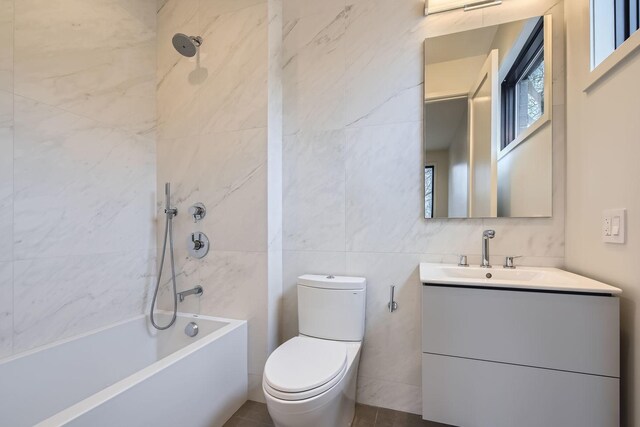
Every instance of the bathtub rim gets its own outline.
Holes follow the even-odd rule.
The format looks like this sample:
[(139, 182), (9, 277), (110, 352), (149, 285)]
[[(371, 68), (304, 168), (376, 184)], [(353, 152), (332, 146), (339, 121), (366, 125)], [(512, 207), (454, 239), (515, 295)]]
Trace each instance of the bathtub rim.
[[(167, 368), (185, 358), (194, 352), (201, 349), (217, 339), (239, 328), (247, 326), (247, 320), (241, 320), (181, 312), (177, 312), (179, 317), (219, 322), (225, 325), (192, 343), (157, 361), (103, 389), (37, 423), (34, 427), (46, 427), (63, 425), (75, 419), (97, 407), (108, 400), (123, 393), (162, 370)], [(101, 332), (130, 322), (142, 319), (148, 319), (148, 315), (142, 314), (70, 337), (47, 344), (0, 360), (0, 365), (10, 362), (14, 360)], [(159, 314), (172, 314), (172, 312), (157, 310)]]

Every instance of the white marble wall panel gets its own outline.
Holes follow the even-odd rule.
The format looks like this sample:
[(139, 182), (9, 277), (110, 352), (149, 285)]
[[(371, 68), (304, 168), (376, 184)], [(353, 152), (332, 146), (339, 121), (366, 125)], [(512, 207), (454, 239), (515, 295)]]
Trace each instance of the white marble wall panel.
[(142, 313), (145, 303), (146, 294), (154, 275), (151, 254), (135, 251), (116, 254), (104, 254), (24, 260), (14, 262), (14, 352), (20, 352), (59, 339), (80, 333)]
[(137, 249), (147, 251), (153, 244), (154, 193), (155, 181), (153, 174), (154, 170), (155, 148), (153, 139), (126, 132), (74, 114), (27, 99), (15, 96), (14, 209), (14, 256), (20, 259), (28, 258), (112, 252)]
[(13, 95), (0, 89), (0, 262), (5, 261), (11, 261), (13, 254)]
[(46, 0), (20, 0), (15, 3), (15, 50), (14, 54), (15, 90), (17, 94), (99, 121), (140, 133), (151, 132), (155, 125), (155, 84), (155, 0), (141, 0), (133, 2), (126, 0), (101, 0), (93, 1), (73, 0), (62, 2), (53, 2)]
[[(201, 283), (205, 292), (201, 298), (188, 298), (179, 308), (184, 311), (249, 320), (249, 350), (250, 398), (263, 400), (260, 383), (270, 341), (269, 330), (273, 308), (278, 302), (276, 285), (281, 283), (277, 267), (281, 247), (281, 197), (277, 197), (281, 189), (281, 129), (266, 125), (273, 120), (281, 120), (282, 110), (278, 86), (271, 87), (270, 75), (278, 76), (282, 67), (274, 74), (273, 62), (280, 60), (280, 43), (271, 45), (272, 23), (278, 23), (280, 35), (282, 25), (275, 8), (265, 0), (167, 0), (158, 10), (158, 69), (157, 80), (158, 138), (158, 206), (164, 207), (164, 182), (172, 182), (172, 204), (177, 206), (179, 213), (174, 222), (178, 289), (187, 289)], [(192, 58), (181, 57), (171, 46), (171, 38), (176, 32), (201, 36), (203, 41), (198, 54)], [(186, 241), (192, 231), (204, 231), (211, 241), (210, 253), (203, 259), (192, 259), (187, 252)], [(195, 225), (187, 210), (195, 202), (205, 203), (207, 216)], [(165, 264), (160, 306), (170, 308), (169, 269)], [(159, 222), (158, 237), (163, 238), (164, 223)], [(273, 284), (276, 297), (271, 294)]]
[(366, 252), (396, 252), (400, 250), (404, 241), (416, 222), (423, 221), (420, 194), (422, 188), (420, 171), (422, 166), (421, 145), (421, 125), (418, 121), (412, 123), (388, 125), (351, 129), (347, 131), (346, 170), (346, 208), (347, 250)]
[(345, 74), (345, 34), (347, 14), (343, 2), (330, 1), (323, 4), (323, 9), (311, 10), (304, 7), (305, 2), (297, 6), (303, 9), (302, 15), (296, 15), (286, 8), (283, 36), (284, 57), (283, 66), (283, 77), (286, 82), (284, 86), (284, 102), (288, 105), (285, 111), (284, 134), (289, 135), (301, 131), (339, 129), (346, 125)]
[(13, 262), (0, 262), (0, 358), (11, 355), (12, 354), (13, 328)]
[(345, 174), (346, 138), (344, 130), (319, 132), (304, 132), (284, 137), (284, 161), (286, 165), (284, 172), (284, 210), (286, 214), (284, 221), (284, 248), (288, 250), (314, 250), (345, 251)]
[(156, 44), (157, 57), (156, 96), (158, 139), (164, 139), (198, 135), (198, 106), (196, 94), (202, 82), (201, 74), (203, 69), (199, 66), (197, 57), (187, 58), (179, 54), (173, 47), (171, 40), (175, 33), (181, 33), (189, 35), (198, 35), (199, 30), (198, 21), (198, 0), (186, 0), (180, 1), (168, 0), (158, 12), (157, 21), (158, 26)]
[[(419, 287), (416, 270), (420, 261), (456, 263), (458, 254), (467, 254), (471, 263), (480, 263), (482, 229), (495, 228), (498, 236), (491, 242), (494, 264), (500, 263), (505, 255), (525, 255), (517, 261), (524, 265), (562, 266), (564, 262), (564, 51), (562, 1), (513, 0), (502, 6), (467, 12), (458, 11), (423, 17), (424, 1), (358, 0), (320, 2), (285, 0), (284, 42), (285, 46), (284, 91), (284, 127), (286, 133), (284, 163), (284, 296), (282, 322), (283, 340), (297, 333), (295, 277), (303, 273), (332, 272), (364, 275), (369, 281), (367, 333), (357, 397), (360, 402), (413, 412), (420, 412), (420, 387), (415, 370), (419, 368), (419, 315), (416, 300)], [(546, 14), (554, 14), (554, 217), (550, 219), (424, 220), (422, 202), (422, 136), (423, 38)], [(390, 284), (400, 285), (399, 302), (405, 309), (391, 315), (385, 310)], [(345, 27), (342, 37), (331, 17), (339, 16), (344, 9)], [(308, 78), (326, 91), (310, 100), (305, 94), (314, 94), (315, 85), (301, 86)], [(345, 141), (343, 150), (329, 135), (343, 132)], [(402, 353), (389, 350), (391, 344), (413, 349)], [(323, 200), (331, 209), (319, 209), (313, 200)], [(337, 98), (333, 91), (344, 94), (344, 98)], [(385, 376), (385, 368), (394, 375)], [(317, 130), (332, 130), (323, 134)]]
[(146, 301), (155, 266), (155, 137), (155, 0), (128, 1), (114, 0), (52, 2), (35, 0), (0, 0), (0, 170), (0, 357), (82, 332), (141, 313)]
[[(158, 141), (158, 195), (158, 202), (164, 207), (164, 182), (172, 182), (172, 202), (180, 211), (174, 222), (176, 236), (185, 236), (196, 228), (214, 238), (210, 250), (233, 251), (266, 251), (267, 194), (265, 190), (267, 153), (266, 149), (267, 137), (265, 128), (201, 135), (201, 136)], [(193, 219), (188, 214), (188, 208), (195, 202), (204, 203), (207, 209), (206, 220), (194, 225)], [(182, 238), (176, 248), (178, 256), (187, 256), (186, 249)]]
[(0, 0), (0, 40), (2, 41), (0, 44), (0, 90), (11, 91), (13, 88), (13, 32), (14, 0)]
[(283, 159), (283, 49), (283, 0), (269, 0), (268, 5), (269, 22), (268, 27), (268, 48), (269, 52), (268, 81), (268, 120), (267, 143), (267, 239), (268, 243), (267, 280), (268, 293), (267, 306), (268, 310), (267, 337), (267, 351), (272, 352), (279, 344), (279, 331), (281, 312), (283, 269)]
[(420, 0), (403, 1), (400, 7), (397, 1), (383, 0), (349, 0), (347, 6), (349, 10), (346, 31), (347, 96), (347, 124), (352, 127), (357, 127), (389, 123), (411, 122), (421, 120), (423, 55), (422, 50), (422, 43), (425, 37), (424, 28), (424, 2)]
[(221, 15), (212, 12), (208, 5), (216, 2), (200, 1), (200, 32), (205, 41), (201, 47), (201, 65), (208, 75), (200, 88), (199, 119), (202, 132), (207, 133), (264, 127), (267, 127), (267, 82), (268, 70), (267, 5), (265, 0), (259, 4)]

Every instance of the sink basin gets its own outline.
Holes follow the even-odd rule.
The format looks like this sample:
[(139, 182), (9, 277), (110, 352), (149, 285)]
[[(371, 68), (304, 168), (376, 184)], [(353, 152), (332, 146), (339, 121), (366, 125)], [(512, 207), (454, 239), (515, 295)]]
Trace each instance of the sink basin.
[(571, 292), (613, 295), (623, 293), (620, 289), (591, 279), (556, 268), (530, 267), (518, 267), (514, 269), (505, 269), (501, 267), (486, 268), (474, 267), (461, 267), (449, 264), (420, 263), (420, 279), (423, 284), (433, 284), (440, 285), (522, 289), (548, 291)]

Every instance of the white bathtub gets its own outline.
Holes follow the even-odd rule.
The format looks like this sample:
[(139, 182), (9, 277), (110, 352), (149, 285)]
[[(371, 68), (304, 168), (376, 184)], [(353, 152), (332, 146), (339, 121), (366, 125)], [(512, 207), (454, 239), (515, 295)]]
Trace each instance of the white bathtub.
[[(247, 395), (247, 323), (242, 321), (186, 314), (180, 314), (174, 326), (167, 331), (156, 331), (150, 328), (146, 315), (142, 316), (50, 345), (0, 361), (0, 427), (55, 426), (125, 427), (144, 426), (219, 427), (245, 402)], [(199, 325), (199, 333), (195, 338), (188, 337), (184, 331), (186, 325), (193, 321)], [(163, 313), (158, 319), (164, 324), (169, 318)]]

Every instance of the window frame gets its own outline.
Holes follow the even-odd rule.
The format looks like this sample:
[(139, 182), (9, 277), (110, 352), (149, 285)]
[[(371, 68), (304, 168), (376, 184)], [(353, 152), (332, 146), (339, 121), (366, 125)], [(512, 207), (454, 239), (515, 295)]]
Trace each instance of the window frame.
[[(600, 80), (605, 78), (628, 57), (637, 53), (640, 49), (640, 28), (632, 31), (632, 28), (640, 27), (640, 0), (614, 0), (610, 3), (604, 3), (600, 0), (590, 0), (590, 72), (584, 85), (583, 92), (587, 93), (598, 84)], [(628, 28), (625, 21), (628, 17), (629, 21)], [(625, 9), (628, 14), (625, 19)], [(629, 5), (627, 10), (625, 4)]]
[(435, 210), (435, 164), (424, 165), (424, 175), (426, 178), (426, 170), (429, 169), (431, 170), (431, 209), (430, 216), (427, 216), (426, 201), (426, 192), (427, 184), (425, 178), (425, 193), (424, 198), (425, 196), (424, 205), (425, 215), (425, 219), (433, 219)]
[(547, 74), (548, 68), (546, 63), (547, 61), (545, 37), (545, 20), (542, 16), (535, 26), (520, 52), (513, 63), (501, 85), (501, 127), (500, 150), (505, 150), (512, 144), (517, 142), (519, 135), (516, 135), (517, 111), (516, 103), (517, 85), (521, 80), (530, 70), (532, 64), (541, 56), (545, 64), (545, 79), (543, 93), (543, 107), (542, 114), (539, 120), (544, 118), (549, 101), (547, 98), (547, 80), (552, 77)]

